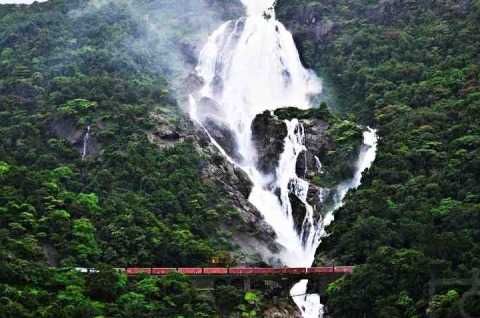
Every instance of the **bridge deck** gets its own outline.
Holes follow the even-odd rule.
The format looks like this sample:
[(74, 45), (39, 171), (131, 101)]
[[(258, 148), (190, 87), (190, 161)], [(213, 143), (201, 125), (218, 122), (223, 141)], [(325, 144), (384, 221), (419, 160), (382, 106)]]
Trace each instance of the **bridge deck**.
[(234, 277), (251, 276), (296, 276), (300, 277), (323, 276), (334, 276), (352, 273), (354, 266), (330, 266), (328, 267), (296, 268), (250, 268), (246, 267), (236, 268), (223, 268), (219, 267), (213, 268), (142, 268), (138, 267), (132, 268), (121, 268), (120, 270), (130, 276), (134, 276), (142, 273), (150, 275), (163, 276), (173, 272), (177, 272), (189, 276), (230, 276)]

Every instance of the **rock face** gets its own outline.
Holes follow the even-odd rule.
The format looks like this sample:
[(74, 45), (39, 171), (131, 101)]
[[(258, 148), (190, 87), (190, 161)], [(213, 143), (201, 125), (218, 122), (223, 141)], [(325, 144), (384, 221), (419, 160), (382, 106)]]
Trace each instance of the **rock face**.
[[(253, 185), (245, 172), (228, 162), (225, 158), (213, 144), (204, 129), (195, 125), (184, 115), (175, 122), (166, 119), (165, 115), (157, 114), (151, 114), (157, 124), (155, 130), (149, 133), (149, 140), (162, 148), (169, 147), (178, 142), (189, 141), (195, 145), (197, 150), (204, 155), (205, 159), (201, 168), (201, 176), (204, 182), (216, 185), (224, 191), (218, 195), (225, 195), (226, 204), (235, 209), (239, 217), (229, 224), (219, 224), (220, 229), (232, 233), (233, 242), (240, 250), (233, 256), (241, 264), (247, 265), (260, 263), (263, 259), (270, 259), (270, 263), (274, 264), (276, 260), (275, 254), (280, 251), (280, 247), (276, 242), (276, 235), (271, 227), (266, 223), (261, 214), (248, 200)], [(215, 122), (211, 119), (207, 119), (209, 133), (231, 154), (235, 153), (233, 136), (226, 126)]]
[(263, 312), (263, 316), (261, 317), (268, 318), (302, 318), (301, 312), (294, 305), (287, 303), (282, 303), (284, 304), (271, 305)]
[(320, 2), (312, 4), (297, 3), (289, 0), (279, 0), (276, 7), (278, 19), (286, 25), (287, 29), (291, 31), (297, 44), (297, 47), (305, 65), (312, 67), (307, 63), (308, 57), (306, 60), (307, 51), (303, 44), (309, 41), (315, 43), (315, 46), (320, 47), (326, 46), (330, 42), (341, 27), (331, 16), (328, 11), (328, 7)]
[(210, 118), (207, 118), (204, 122), (204, 126), (208, 131), (210, 135), (214, 138), (230, 157), (234, 159), (238, 162), (241, 162), (242, 156), (238, 152), (236, 145), (236, 139), (234, 135), (230, 129), (225, 125), (220, 122), (217, 122)]
[(258, 157), (257, 160), (257, 166), (264, 174), (274, 174), (277, 165), (284, 148), (284, 140), (287, 135), (287, 128), (286, 124), (278, 119), (268, 111), (256, 116), (252, 124), (252, 134), (254, 145), (256, 149)]
[(307, 119), (302, 121), (306, 132), (305, 137), (305, 145), (308, 151), (304, 151), (299, 157), (296, 168), (297, 174), (300, 177), (306, 179), (311, 179), (320, 173), (322, 169), (322, 165), (318, 157), (334, 148), (334, 141), (327, 135), (327, 130), (330, 126), (326, 121)]
[(305, 219), (306, 213), (306, 206), (295, 194), (291, 193), (289, 195), (289, 199), (291, 203), (293, 213), (293, 217), (296, 231), (300, 234), (302, 230), (303, 220)]
[[(84, 138), (87, 132), (87, 127), (78, 127), (74, 121), (70, 119), (66, 118), (61, 118), (52, 121), (49, 126), (52, 133), (57, 136), (65, 139), (73, 146), (77, 149), (80, 155), (82, 155), (84, 150)], [(86, 157), (94, 156), (100, 151), (101, 147), (100, 143), (95, 135), (103, 128), (103, 124), (100, 121), (90, 125), (89, 137), (86, 146)]]
[[(299, 155), (296, 164), (296, 173), (299, 178), (309, 181), (310, 185), (307, 194), (307, 203), (314, 208), (314, 219), (317, 223), (334, 203), (334, 198), (336, 191), (336, 186), (342, 182), (351, 179), (354, 173), (354, 166), (359, 153), (362, 142), (361, 131), (355, 124), (332, 116), (328, 110), (326, 104), (322, 104), (319, 108), (304, 111), (291, 107), (277, 110), (273, 113), (267, 111), (257, 116), (252, 125), (252, 137), (258, 153), (258, 167), (265, 173), (274, 174), (281, 154), (284, 149), (284, 140), (287, 135), (287, 127), (284, 121), (295, 118), (299, 120), (304, 129), (306, 150)], [(292, 206), (293, 217), (297, 233), (301, 233), (304, 219), (306, 214), (306, 205), (293, 191), (288, 195)]]
[(202, 129), (197, 129), (195, 133), (199, 146), (199, 150), (206, 154), (209, 159), (206, 163), (202, 173), (205, 182), (213, 182), (224, 189), (229, 203), (237, 209), (240, 218), (233, 224), (225, 224), (221, 226), (232, 233), (234, 241), (240, 248), (241, 254), (237, 256), (237, 260), (245, 264), (254, 264), (259, 262), (263, 259), (270, 259), (270, 264), (277, 263), (275, 254), (280, 251), (280, 247), (276, 242), (276, 235), (268, 223), (266, 223), (261, 214), (248, 200), (252, 188), (252, 184), (247, 174), (227, 161), (224, 156), (220, 154), (217, 148), (213, 146), (207, 134)]

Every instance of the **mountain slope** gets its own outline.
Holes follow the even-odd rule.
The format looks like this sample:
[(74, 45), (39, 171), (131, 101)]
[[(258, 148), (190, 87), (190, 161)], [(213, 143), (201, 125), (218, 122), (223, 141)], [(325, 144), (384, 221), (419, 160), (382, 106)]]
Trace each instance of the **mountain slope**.
[[(345, 264), (364, 264), (350, 277), (330, 287), (328, 303), (333, 317), (429, 317), (458, 317), (463, 312), (477, 317), (480, 311), (478, 296), (472, 292), (472, 270), (480, 266), (480, 215), (479, 178), (480, 84), (479, 45), (480, 7), (478, 1), (347, 1), (281, 1), (277, 4), (280, 17), (294, 33), (305, 62), (325, 78), (328, 93), (339, 111), (353, 112), (366, 123), (376, 127), (381, 138), (377, 160), (365, 177), (363, 186), (347, 198), (346, 205), (336, 213), (336, 220), (327, 230), (332, 234), (322, 243), (318, 260), (326, 256)], [(443, 282), (448, 278), (459, 282), (452, 285)]]

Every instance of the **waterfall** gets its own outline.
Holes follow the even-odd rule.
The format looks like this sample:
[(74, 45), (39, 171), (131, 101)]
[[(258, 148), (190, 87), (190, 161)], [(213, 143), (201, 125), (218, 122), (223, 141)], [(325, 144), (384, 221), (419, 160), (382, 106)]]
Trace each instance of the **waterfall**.
[(83, 139), (82, 159), (83, 160), (85, 160), (88, 150), (88, 143), (90, 135), (90, 132), (91, 126), (89, 125), (88, 124), (86, 132)]
[[(211, 35), (201, 52), (196, 72), (204, 81), (203, 87), (191, 95), (189, 113), (192, 119), (205, 129), (212, 142), (229, 161), (245, 171), (251, 179), (253, 186), (249, 200), (262, 214), (265, 220), (276, 231), (278, 243), (284, 247), (278, 256), (283, 264), (290, 267), (310, 267), (314, 260), (315, 252), (324, 233), (324, 229), (333, 219), (333, 210), (340, 206), (348, 190), (359, 185), (362, 171), (369, 166), (375, 157), (376, 143), (375, 131), (368, 130), (364, 136), (365, 143), (360, 156), (354, 178), (339, 185), (336, 190), (335, 205), (320, 222), (314, 222), (314, 208), (306, 201), (310, 184), (296, 175), (296, 163), (300, 154), (305, 150), (305, 134), (303, 125), (296, 119), (285, 121), (288, 133), (284, 141), (284, 149), (275, 172), (267, 176), (257, 168), (257, 155), (252, 139), (251, 125), (256, 115), (265, 111), (293, 105), (304, 110), (312, 107), (312, 98), (320, 94), (322, 90), (321, 82), (312, 71), (305, 69), (302, 64), (292, 36), (280, 22), (276, 20), (274, 9), (275, 0), (241, 0), (246, 8), (247, 16), (223, 24)], [(295, 285), (290, 293), (305, 317), (322, 317), (322, 306), (318, 295), (298, 296), (306, 293), (308, 281), (304, 280)], [(209, 132), (208, 123), (213, 121), (219, 127), (224, 127), (232, 132), (237, 154), (229, 153)], [(299, 234), (295, 227), (289, 194), (295, 194), (306, 207), (306, 214)], [(322, 169), (321, 161), (316, 158), (318, 169)]]
[[(320, 225), (315, 230), (315, 235), (310, 248), (313, 257), (322, 237), (326, 235), (325, 229), (334, 219), (334, 212), (344, 204), (343, 200), (350, 189), (354, 189), (361, 185), (362, 173), (371, 166), (376, 157), (378, 138), (375, 129), (368, 128), (363, 134), (363, 144), (360, 151), (359, 157), (355, 165), (355, 172), (353, 178), (338, 185), (335, 190), (334, 205), (324, 217)], [(303, 318), (314, 318), (323, 317), (323, 307), (320, 302), (320, 296), (313, 294), (306, 294), (307, 290), (308, 280), (302, 280), (291, 289), (291, 294), (294, 301), (302, 312)], [(317, 165), (321, 164), (317, 158)], [(313, 262), (313, 258), (309, 265), (310, 267)]]

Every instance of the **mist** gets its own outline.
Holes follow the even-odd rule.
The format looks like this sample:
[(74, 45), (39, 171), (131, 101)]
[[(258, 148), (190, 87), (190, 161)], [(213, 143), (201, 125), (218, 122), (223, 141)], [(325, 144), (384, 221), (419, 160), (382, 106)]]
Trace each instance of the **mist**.
[(241, 14), (243, 9), (239, 0), (134, 0), (90, 0), (85, 7), (68, 12), (73, 19), (80, 19), (100, 13), (107, 13), (119, 8), (128, 15), (137, 26), (138, 31), (128, 36), (121, 49), (130, 51), (133, 55), (141, 57), (147, 61), (149, 70), (161, 73), (170, 83), (174, 87), (193, 71), (196, 64), (199, 51), (207, 39), (210, 33), (226, 20)]

